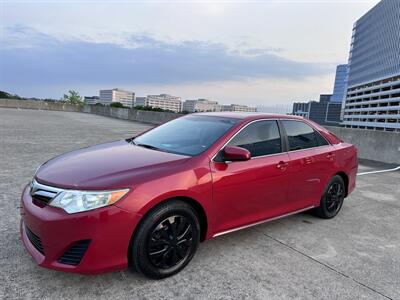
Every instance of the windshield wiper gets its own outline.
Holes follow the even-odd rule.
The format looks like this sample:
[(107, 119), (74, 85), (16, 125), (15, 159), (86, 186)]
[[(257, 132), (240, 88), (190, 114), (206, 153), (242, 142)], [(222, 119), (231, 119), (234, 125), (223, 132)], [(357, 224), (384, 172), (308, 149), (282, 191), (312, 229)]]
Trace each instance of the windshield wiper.
[(166, 151), (155, 146), (146, 144), (138, 143), (137, 143), (133, 141), (132, 141), (134, 145), (142, 147), (153, 150), (161, 151), (165, 152)]

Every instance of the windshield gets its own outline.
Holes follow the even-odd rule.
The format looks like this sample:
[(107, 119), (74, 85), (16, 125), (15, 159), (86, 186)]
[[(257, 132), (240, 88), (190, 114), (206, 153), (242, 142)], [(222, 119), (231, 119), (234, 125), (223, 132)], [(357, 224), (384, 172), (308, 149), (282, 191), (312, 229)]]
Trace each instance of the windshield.
[(133, 143), (137, 145), (156, 150), (192, 156), (200, 154), (206, 150), (238, 122), (238, 119), (209, 116), (198, 116), (193, 115), (176, 119), (153, 129), (134, 139)]

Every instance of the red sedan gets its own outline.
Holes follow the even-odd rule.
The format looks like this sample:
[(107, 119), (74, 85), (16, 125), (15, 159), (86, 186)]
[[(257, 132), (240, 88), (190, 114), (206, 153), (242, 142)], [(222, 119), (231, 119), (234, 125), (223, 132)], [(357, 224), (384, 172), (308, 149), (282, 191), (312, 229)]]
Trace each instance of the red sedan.
[(317, 216), (328, 219), (338, 215), (345, 197), (354, 189), (357, 170), (357, 149), (352, 145), (344, 142), (319, 125), (299, 117), (276, 115), (239, 113), (203, 113), (189, 115), (171, 121), (131, 139), (113, 142), (82, 149), (59, 156), (43, 164), (37, 171), (31, 184), (26, 187), (22, 195), (21, 235), (25, 247), (39, 265), (56, 270), (89, 274), (124, 269), (129, 265), (150, 278), (163, 278), (181, 271), (193, 257), (200, 242), (230, 232), (306, 210), (313, 210)]

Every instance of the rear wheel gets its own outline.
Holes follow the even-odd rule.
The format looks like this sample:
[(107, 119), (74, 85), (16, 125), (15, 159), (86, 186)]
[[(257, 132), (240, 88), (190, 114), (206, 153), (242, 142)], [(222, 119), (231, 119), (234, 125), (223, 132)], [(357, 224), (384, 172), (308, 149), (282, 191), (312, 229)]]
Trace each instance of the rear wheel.
[(174, 200), (161, 205), (152, 210), (143, 220), (138, 229), (134, 237), (131, 249), (131, 261), (136, 270), (151, 278), (158, 279), (167, 277), (175, 274), (182, 270), (190, 261), (194, 255), (198, 247), (200, 236), (200, 228), (197, 215), (194, 209), (189, 205), (181, 201)]
[(342, 207), (345, 196), (345, 185), (343, 180), (341, 176), (337, 175), (332, 177), (324, 191), (323, 195), (320, 202), (320, 206), (314, 209), (316, 215), (322, 218), (329, 219), (335, 217), (338, 213)]

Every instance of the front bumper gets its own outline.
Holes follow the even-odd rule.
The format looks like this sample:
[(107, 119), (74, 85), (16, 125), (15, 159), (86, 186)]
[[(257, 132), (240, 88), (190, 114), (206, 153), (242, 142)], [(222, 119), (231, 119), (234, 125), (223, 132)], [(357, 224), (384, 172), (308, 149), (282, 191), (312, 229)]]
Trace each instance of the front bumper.
[[(133, 232), (141, 217), (137, 214), (128, 212), (113, 205), (82, 213), (68, 214), (61, 209), (48, 206), (40, 206), (34, 203), (29, 193), (29, 185), (23, 191), (21, 202), (21, 238), (26, 248), (37, 264), (43, 267), (68, 272), (87, 274), (93, 274), (124, 269), (128, 266), (128, 249)], [(78, 265), (71, 265), (59, 262), (61, 257), (79, 241), (90, 241), (86, 251), (83, 255)]]

